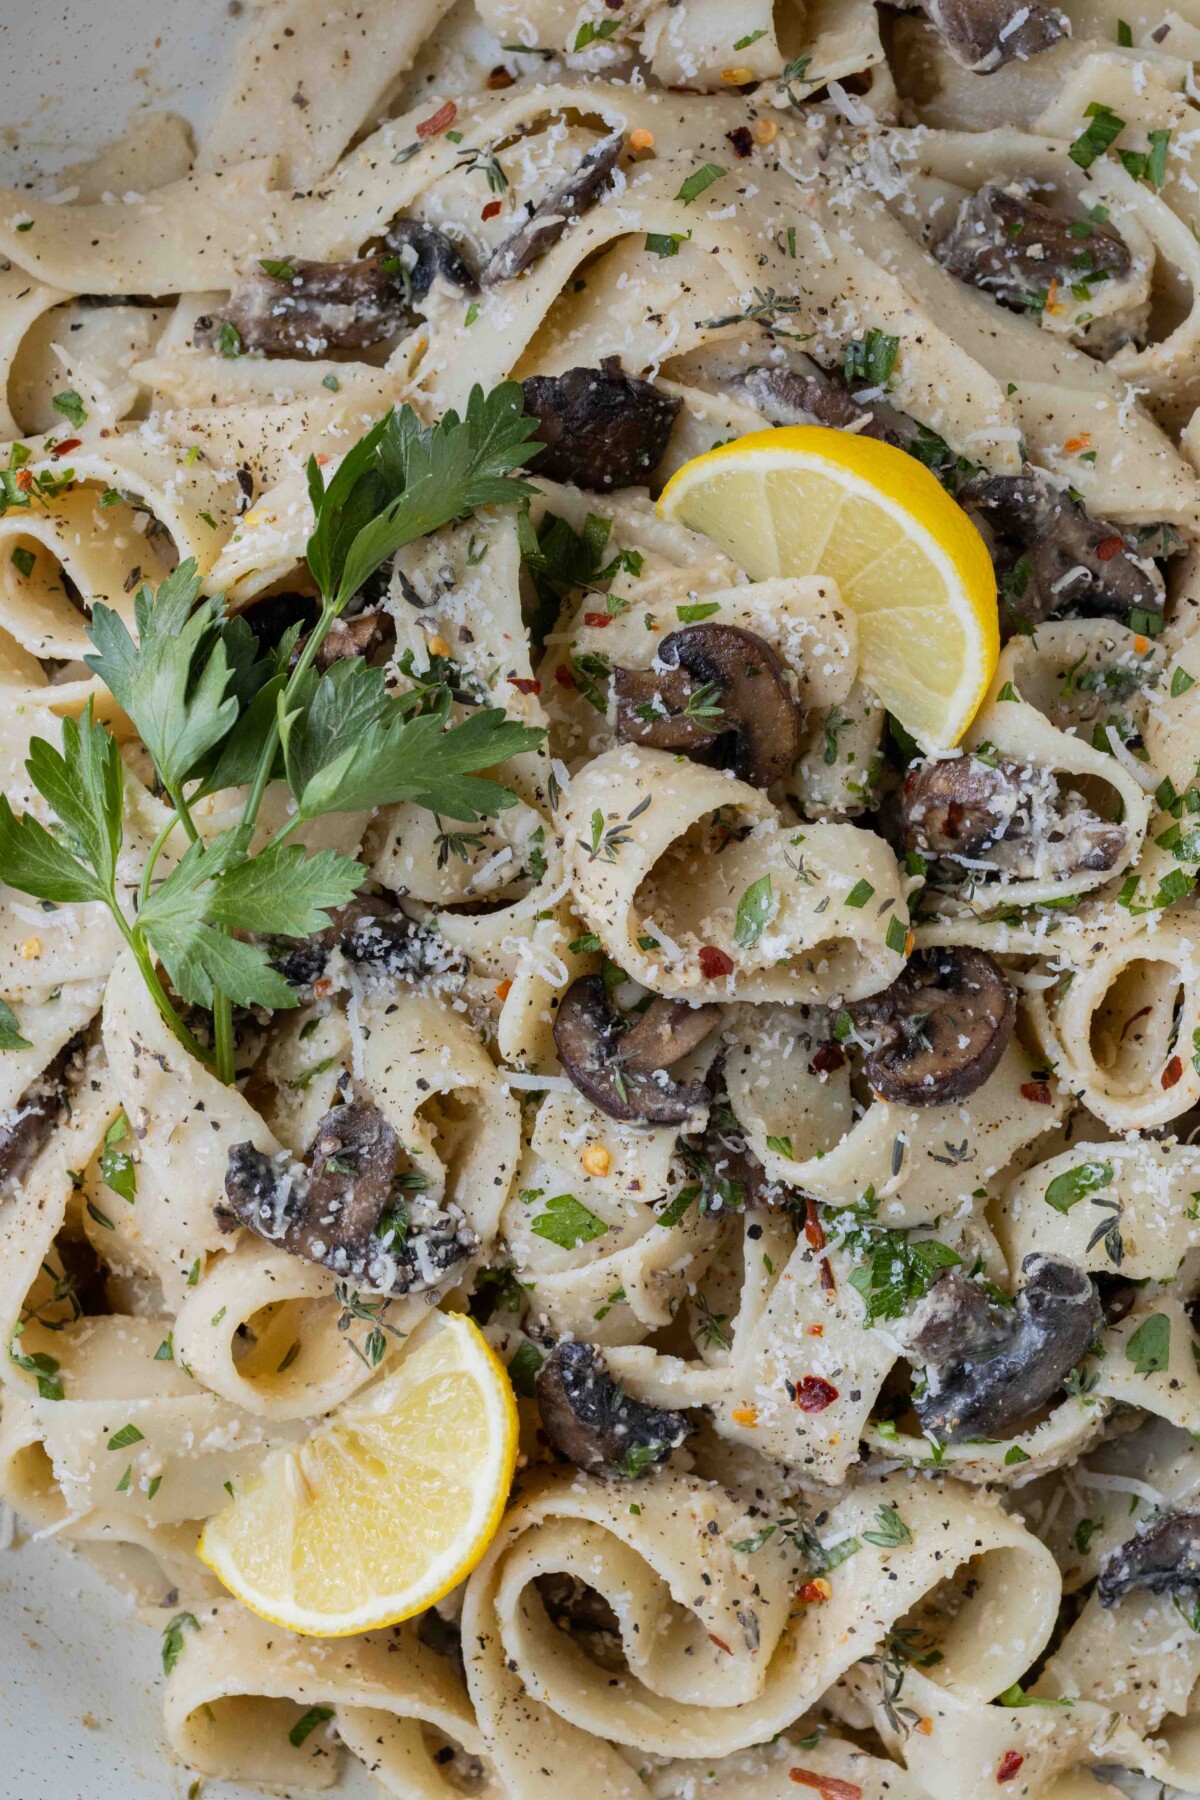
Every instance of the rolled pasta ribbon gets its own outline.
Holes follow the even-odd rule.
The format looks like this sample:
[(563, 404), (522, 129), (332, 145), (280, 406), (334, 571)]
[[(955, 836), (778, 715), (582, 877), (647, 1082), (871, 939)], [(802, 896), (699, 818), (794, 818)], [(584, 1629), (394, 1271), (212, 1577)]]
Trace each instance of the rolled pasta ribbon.
[[(85, 614), (72, 602), (71, 591), (83, 596), (85, 606), (101, 599), (133, 625), (133, 591), (143, 578), (156, 583), (173, 561), (146, 527), (148, 515), (166, 531), (179, 559), (193, 558), (202, 574), (211, 568), (237, 513), (237, 481), (130, 431), (93, 444), (76, 440), (68, 449), (36, 450), (26, 465), (39, 497), (37, 506), (9, 508), (0, 519), (0, 625), (34, 656), (76, 660), (90, 653)], [(103, 492), (134, 495), (136, 506), (123, 499), (99, 509)], [(62, 488), (68, 468), (74, 481)]]
[(266, 1453), (305, 1434), (284, 1422), (268, 1424), (212, 1395), (172, 1357), (155, 1353), (167, 1339), (162, 1320), (116, 1314), (79, 1319), (64, 1325), (55, 1336), (64, 1398), (30, 1398), (41, 1442), (69, 1516), (112, 1507), (118, 1493), (126, 1511), (151, 1525), (180, 1523), (206, 1517), (226, 1503), (227, 1486), (256, 1471)]
[(219, 1229), (213, 1209), (222, 1198), (229, 1151), (237, 1143), (248, 1142), (269, 1155), (280, 1148), (260, 1116), (235, 1086), (226, 1086), (188, 1052), (160, 1018), (128, 950), (118, 959), (106, 991), (103, 1031), (113, 1086), (138, 1140), (138, 1191), (144, 1203), (120, 1210), (115, 1227), (102, 1239), (105, 1258), (155, 1275), (170, 1305), (185, 1300), (190, 1271), (211, 1255), (230, 1248), (233, 1240)]
[[(1200, 1243), (1200, 1217), (1194, 1194), (1200, 1186), (1200, 1148), (1174, 1141), (1143, 1138), (1133, 1142), (1076, 1141), (1069, 1150), (1033, 1166), (1011, 1183), (993, 1214), (999, 1241), (1015, 1274), (1028, 1254), (1038, 1253), (1064, 1257), (1086, 1270), (1138, 1281), (1173, 1282)], [(1096, 1236), (1102, 1220), (1107, 1228)]]
[(360, 1388), (395, 1351), (407, 1331), (427, 1310), (424, 1301), (403, 1299), (376, 1305), (376, 1313), (385, 1323), (382, 1354), (371, 1363), (358, 1340), (366, 1336), (332, 1292), (327, 1270), (247, 1235), (233, 1253), (214, 1262), (178, 1309), (173, 1328), (174, 1357), (211, 1391), (255, 1417), (273, 1420), (307, 1420), (329, 1411)]
[[(56, 1346), (62, 1310), (53, 1303), (54, 1279), (39, 1281), (65, 1219), (79, 1170), (90, 1164), (118, 1107), (101, 1050), (94, 1047), (80, 1059), (82, 1065), (70, 1088), (70, 1105), (29, 1168), (0, 1201), (0, 1223), (6, 1247), (0, 1290), (0, 1385), (32, 1396), (38, 1392), (40, 1361), (46, 1358), (55, 1366), (41, 1371), (55, 1376), (59, 1362)], [(6, 1115), (13, 1110), (13, 1100), (4, 1105)]]
[[(878, 838), (847, 825), (811, 825), (793, 832), (760, 791), (733, 778), (653, 750), (624, 745), (596, 757), (572, 782), (563, 816), (575, 877), (578, 906), (613, 960), (652, 991), (675, 998), (814, 1001), (863, 995), (887, 984), (902, 967), (901, 954), (887, 944), (889, 924), (904, 924), (906, 883), (889, 848)], [(737, 921), (752, 884), (764, 903), (764, 921), (752, 936)]]
[[(850, 1062), (839, 1048), (833, 1068), (829, 1018), (801, 1016), (789, 1009), (774, 1007), (737, 1014), (737, 1036), (724, 1062), (727, 1091), (739, 1125), (770, 1180), (788, 1185), (829, 1205), (878, 1202), (878, 1222), (892, 1226), (918, 1225), (959, 1209), (1065, 1117), (1067, 1099), (1055, 1085), (1039, 1078), (1036, 1064), (1018, 1040), (1012, 1039), (993, 1075), (960, 1103), (910, 1108), (876, 1097), (862, 1112), (853, 1101)], [(812, 1061), (824, 1049), (818, 1067)]]
[[(208, 1776), (312, 1791), (331, 1788), (338, 1780), (338, 1762), (324, 1733), (313, 1728), (336, 1716), (338, 1734), (377, 1771), (386, 1790), (404, 1800), (449, 1800), (462, 1792), (457, 1771), (438, 1757), (445, 1744), (456, 1746), (487, 1769), (486, 1747), (464, 1693), (447, 1660), (418, 1641), (415, 1623), (341, 1640), (297, 1637), (227, 1600), (195, 1608), (195, 1628), (183, 1628), (183, 1648), (168, 1681), (164, 1702), (167, 1735), (176, 1756)], [(480, 1790), (492, 1800), (499, 1800), (499, 1790), (490, 1784)], [(395, 1721), (395, 1734), (383, 1721)]]
[(1194, 1033), (1200, 1029), (1200, 1002), (1196, 945), (1185, 921), (1166, 916), (1159, 928), (1123, 938), (1114, 931), (1110, 940), (1097, 936), (1090, 956), (1071, 967), (1071, 983), (1028, 995), (1030, 1020), (1059, 1080), (1111, 1129), (1118, 1131), (1164, 1124), (1188, 1111), (1200, 1097), (1200, 1078), (1192, 1059)]
[(495, 1237), (503, 1205), (517, 1170), (520, 1151), (520, 1109), (497, 1068), (464, 1019), (436, 1000), (414, 992), (396, 1001), (368, 987), (352, 1004), (350, 1020), (356, 1074), (392, 1125), (400, 1141), (427, 1180), (429, 1193), (460, 1208), (485, 1252)]
[[(502, 1235), (515, 1256), (520, 1281), (531, 1290), (535, 1309), (544, 1309), (554, 1329), (605, 1344), (633, 1343), (669, 1322), (712, 1251), (720, 1224), (701, 1211), (697, 1187), (687, 1196), (684, 1176), (675, 1158), (676, 1128), (635, 1129), (610, 1119), (579, 1094), (552, 1091), (539, 1104), (528, 1153), (502, 1219)], [(570, 1197), (584, 1210), (561, 1230), (556, 1228), (554, 1198)]]
[[(797, 1717), (936, 1584), (971, 1558), (980, 1583), (953, 1630), (947, 1661), (1000, 1688), (1015, 1678), (1029, 1643), (1046, 1641), (1057, 1603), (1057, 1575), (1048, 1553), (1015, 1521), (969, 1497), (886, 1478), (840, 1500), (821, 1529), (826, 1539), (859, 1546), (832, 1574), (830, 1599), (795, 1612), (790, 1603), (798, 1556), (779, 1532), (768, 1534), (724, 1491), (691, 1478), (664, 1476), (656, 1504), (630, 1511), (627, 1488), (594, 1480), (554, 1481), (530, 1490), (510, 1514), (467, 1586), (462, 1621), (469, 1690), (502, 1780), (525, 1800), (541, 1800), (582, 1774), (602, 1800), (627, 1800), (637, 1792), (628, 1753), (713, 1758), (762, 1742)], [(574, 1573), (605, 1597), (617, 1618), (627, 1669), (620, 1688), (552, 1625), (533, 1586), (540, 1574)], [(968, 1650), (968, 1622), (982, 1597), (998, 1627)], [(1024, 1639), (1016, 1652), (1006, 1634)]]

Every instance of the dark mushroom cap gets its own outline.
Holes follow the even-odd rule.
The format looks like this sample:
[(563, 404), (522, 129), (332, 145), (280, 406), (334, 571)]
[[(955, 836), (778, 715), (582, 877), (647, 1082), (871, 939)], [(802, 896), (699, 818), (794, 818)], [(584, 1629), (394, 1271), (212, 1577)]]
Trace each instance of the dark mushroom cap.
[(1158, 1594), (1200, 1589), (1200, 1511), (1174, 1511), (1163, 1514), (1132, 1538), (1108, 1553), (1101, 1564), (1097, 1590), (1102, 1607), (1112, 1608), (1126, 1593), (1139, 1588)]
[[(764, 789), (788, 775), (801, 749), (801, 716), (779, 657), (761, 637), (740, 627), (705, 622), (673, 632), (661, 641), (657, 657), (663, 671), (613, 669), (618, 738), (668, 750), (680, 750), (697, 760), (720, 761), (745, 781)], [(690, 703), (696, 717), (687, 716)]]
[(599, 493), (648, 481), (663, 456), (681, 402), (649, 383), (623, 373), (616, 358), (607, 358), (601, 368), (575, 367), (558, 376), (531, 376), (523, 382), (525, 412), (538, 421), (537, 440), (546, 446), (534, 464), (537, 474)]
[[(342, 617), (335, 621), (321, 642), (316, 655), (317, 668), (323, 672), (336, 662), (357, 657), (369, 657), (389, 641), (394, 642), (395, 630), (390, 614), (380, 610), (363, 612), (351, 617)], [(302, 647), (302, 639), (297, 645), (297, 653)]]
[(568, 989), (560, 1003), (554, 1025), (554, 1039), (565, 1073), (580, 1092), (610, 1117), (624, 1122), (660, 1125), (681, 1123), (705, 1101), (707, 1091), (702, 1083), (677, 1084), (665, 1071), (708, 1037), (722, 1011), (712, 1003), (693, 1007), (684, 1002), (656, 998), (641, 1018), (624, 1032), (610, 1009), (602, 976), (579, 977)]
[(68, 1110), (68, 1073), (79, 1054), (82, 1039), (76, 1037), (69, 1042), (25, 1091), (0, 1125), (0, 1185), (6, 1186), (22, 1180)]
[(397, 1174), (398, 1139), (384, 1115), (368, 1101), (353, 1101), (326, 1112), (319, 1123), (306, 1168), (266, 1155), (247, 1141), (230, 1148), (223, 1203), (214, 1210), (223, 1231), (243, 1225), (293, 1254), (325, 1267), (363, 1287), (400, 1294), (429, 1287), (479, 1247), (473, 1232), (451, 1213), (404, 1191)]
[(483, 286), (491, 286), (519, 275), (549, 250), (562, 236), (571, 220), (585, 213), (601, 195), (621, 153), (624, 137), (618, 131), (588, 152), (574, 171), (547, 196), (521, 224), (492, 254), (481, 273)]
[(1070, 24), (1061, 11), (1040, 0), (920, 0), (930, 20), (955, 61), (978, 73), (989, 73), (1017, 57), (1024, 60), (1043, 51), (1070, 34)]
[(1013, 476), (982, 472), (963, 484), (957, 496), (985, 538), (1004, 587), (1002, 616), (1036, 625), (1048, 618), (1067, 616), (1126, 618), (1133, 610), (1162, 616), (1164, 593), (1147, 568), (1132, 554), (1119, 527), (1091, 516), (1083, 505), (1043, 474), (1028, 470)]
[(872, 1088), (894, 1103), (913, 1106), (938, 1105), (958, 1101), (977, 1090), (995, 1070), (1011, 1038), (1016, 1016), (1016, 995), (999, 965), (988, 953), (972, 948), (946, 947), (917, 951), (890, 988), (848, 1007), (858, 1031), (877, 1041), (864, 1063), (864, 1073)]
[[(987, 1334), (978, 1300), (965, 1301), (961, 1277), (943, 1294), (944, 1277), (936, 1283), (914, 1317), (914, 1345), (919, 1345), (925, 1327), (921, 1316), (940, 1315), (933, 1340), (934, 1347), (947, 1352), (947, 1362), (926, 1362), (927, 1386), (913, 1402), (923, 1430), (947, 1443), (1000, 1439), (1026, 1422), (1059, 1392), (1068, 1373), (1079, 1364), (1102, 1325), (1103, 1316), (1095, 1286), (1082, 1269), (1067, 1260), (1035, 1253), (1025, 1258), (1022, 1268), (1026, 1281), (1011, 1312), (996, 1311), (993, 1332)], [(962, 1306), (961, 1324), (953, 1316), (956, 1301)]]
[(275, 940), (276, 953), (271, 964), (294, 988), (308, 987), (324, 973), (334, 950), (340, 950), (348, 963), (377, 978), (417, 978), (428, 973), (442, 973), (462, 966), (462, 958), (433, 931), (411, 919), (377, 895), (361, 895), (332, 913), (330, 925), (308, 940)]
[(875, 407), (862, 405), (842, 381), (815, 366), (803, 370), (787, 367), (761, 367), (749, 371), (734, 383), (735, 388), (774, 424), (798, 424), (812, 419), (832, 429), (854, 429), (860, 435), (903, 446), (901, 435), (888, 424)]
[(631, 1477), (644, 1473), (652, 1464), (663, 1463), (694, 1428), (683, 1414), (643, 1404), (629, 1397), (610, 1373), (599, 1351), (582, 1341), (560, 1340), (540, 1367), (536, 1379), (536, 1394), (544, 1430), (554, 1448), (584, 1471)]
[(1027, 876), (1064, 877), (1083, 871), (1105, 871), (1114, 867), (1128, 843), (1126, 827), (1105, 821), (1080, 805), (1066, 812), (1053, 772), (1001, 758), (994, 763), (970, 755), (913, 764), (906, 775), (901, 800), (901, 824), (905, 846), (930, 856), (990, 865), (1014, 878)]
[(365, 349), (414, 325), (413, 302), (424, 298), (436, 275), (473, 292), (477, 286), (456, 247), (437, 229), (416, 221), (399, 220), (391, 228), (379, 254), (337, 262), (324, 263), (292, 258), (283, 259), (288, 273), (271, 275), (260, 267), (234, 289), (222, 312), (197, 318), (193, 340), (199, 344), (219, 344), (224, 325), (234, 326), (243, 349), (269, 357), (320, 358), (332, 351)]
[(1113, 226), (1098, 221), (1071, 219), (1030, 196), (1019, 183), (989, 182), (962, 203), (953, 229), (935, 245), (934, 254), (953, 275), (993, 295), (1003, 303), (1023, 310), (1031, 294), (1046, 293), (1053, 281), (1065, 287), (1104, 275), (1118, 279), (1128, 274), (1133, 263), (1127, 244)]

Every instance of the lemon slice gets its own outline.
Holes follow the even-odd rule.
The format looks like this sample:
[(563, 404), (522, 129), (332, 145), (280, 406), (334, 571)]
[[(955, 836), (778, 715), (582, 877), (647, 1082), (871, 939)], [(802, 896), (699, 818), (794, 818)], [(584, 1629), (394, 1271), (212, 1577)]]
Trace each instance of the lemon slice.
[(418, 1613), (458, 1583), (478, 1562), (499, 1524), (510, 1488), (517, 1450), (517, 1408), (506, 1373), (474, 1324), (463, 1316), (433, 1314), (414, 1336), (395, 1370), (338, 1409), (298, 1446), (274, 1453), (231, 1503), (206, 1523), (198, 1554), (224, 1585), (255, 1612), (298, 1633), (335, 1637), (386, 1625)]
[(831, 576), (858, 618), (860, 674), (924, 749), (950, 748), (961, 739), (989, 687), (999, 653), (995, 575), (985, 543), (966, 514), (919, 461), (887, 443), (823, 427), (796, 426), (750, 434), (693, 459), (672, 476), (658, 503), (661, 515), (707, 536), (755, 579), (815, 575)]

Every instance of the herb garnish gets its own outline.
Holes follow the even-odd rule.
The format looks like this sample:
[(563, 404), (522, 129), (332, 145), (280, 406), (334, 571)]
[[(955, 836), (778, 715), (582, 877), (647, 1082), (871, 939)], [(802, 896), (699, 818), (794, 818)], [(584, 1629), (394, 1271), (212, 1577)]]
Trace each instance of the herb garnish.
[[(341, 660), (319, 678), (312, 665), (326, 634), (364, 582), (398, 549), (484, 505), (512, 503), (533, 491), (511, 473), (534, 453), (519, 384), (505, 383), (488, 395), (474, 388), (463, 419), (452, 411), (427, 429), (408, 406), (388, 413), (348, 452), (327, 486), (314, 456), (307, 471), (315, 524), (307, 545), (308, 565), (321, 594), (321, 617), (301, 646), (296, 626), (265, 657), (245, 621), (227, 618), (220, 595), (200, 600), (200, 582), (190, 559), (152, 591), (144, 584), (134, 599), (136, 642), (118, 613), (98, 603), (92, 608), (90, 668), (110, 689), (139, 732), (174, 812), (150, 849), (131, 918), (123, 905), (117, 868), (123, 842), (124, 769), (116, 742), (88, 705), (80, 719), (63, 719), (61, 750), (34, 737), (26, 767), (57, 823), (48, 831), (30, 812), (18, 819), (0, 796), (0, 859), (9, 885), (44, 900), (104, 905), (116, 923), (164, 1020), (190, 1053), (233, 1081), (233, 1004), (291, 1008), (297, 1000), (262, 946), (231, 934), (305, 937), (323, 928), (364, 880), (364, 865), (326, 850), (307, 857), (303, 844), (284, 842), (298, 827), (326, 813), (363, 810), (407, 800), (471, 824), (514, 803), (514, 795), (495, 780), (475, 774), (539, 743), (541, 734), (506, 719), (502, 709), (480, 705), (462, 724), (448, 724), (453, 692), (438, 681), (397, 697), (386, 690), (382, 672), (359, 658)], [(190, 810), (200, 797), (231, 785), (249, 788), (242, 820), (210, 841), (202, 840)], [(256, 856), (249, 849), (267, 783), (284, 778), (297, 804), (287, 823)], [(157, 971), (160, 962), (180, 999), (213, 1012), (214, 1050), (204, 1048), (185, 1022)], [(189, 842), (175, 868), (156, 882), (158, 859), (177, 826)]]

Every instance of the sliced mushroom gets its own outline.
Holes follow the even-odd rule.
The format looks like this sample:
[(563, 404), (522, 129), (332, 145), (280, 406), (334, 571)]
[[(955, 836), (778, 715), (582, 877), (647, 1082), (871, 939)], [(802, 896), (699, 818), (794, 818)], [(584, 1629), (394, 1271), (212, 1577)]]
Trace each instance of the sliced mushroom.
[(361, 612), (354, 617), (338, 619), (329, 630), (319, 646), (315, 660), (319, 669), (325, 671), (338, 661), (358, 657), (369, 657), (389, 641), (395, 642), (395, 627), (390, 615), (384, 611)]
[(68, 1072), (78, 1055), (81, 1039), (73, 1038), (23, 1093), (15, 1106), (6, 1113), (0, 1123), (0, 1186), (7, 1186), (22, 1180), (68, 1110)]
[(902, 445), (902, 435), (887, 422), (876, 405), (863, 405), (841, 381), (817, 367), (814, 363), (803, 368), (765, 367), (751, 370), (731, 385), (776, 426), (813, 422), (835, 429), (853, 430), (862, 435)]
[(1097, 1589), (1102, 1607), (1110, 1608), (1134, 1588), (1158, 1594), (1200, 1589), (1200, 1511), (1170, 1511), (1153, 1520), (1144, 1530), (1107, 1554), (1101, 1564)]
[(619, 131), (603, 141), (585, 155), (575, 171), (546, 196), (513, 233), (497, 247), (480, 273), (483, 286), (491, 286), (519, 275), (545, 254), (561, 238), (571, 220), (580, 216), (596, 203), (604, 189), (621, 153), (623, 138)]
[(265, 650), (276, 648), (288, 630), (297, 624), (305, 634), (315, 625), (320, 611), (319, 603), (310, 595), (289, 591), (271, 595), (255, 601), (237, 616), (243, 619), (258, 640), (260, 647)]
[(917, 1365), (943, 1368), (969, 1360), (984, 1359), (1005, 1336), (1006, 1324), (1004, 1311), (980, 1283), (959, 1269), (951, 1269), (938, 1280), (919, 1303), (903, 1328), (908, 1358)]
[(230, 1148), (225, 1181), (225, 1203), (214, 1210), (223, 1231), (243, 1225), (291, 1253), (325, 1267), (359, 1287), (392, 1294), (412, 1293), (431, 1287), (479, 1247), (474, 1233), (452, 1212), (405, 1190), (397, 1173), (399, 1142), (384, 1115), (367, 1101), (352, 1101), (323, 1115), (305, 1165), (269, 1156), (245, 1141)]
[(681, 400), (661, 392), (654, 384), (624, 374), (616, 357), (605, 358), (600, 368), (575, 367), (558, 376), (532, 376), (523, 381), (524, 411), (538, 421), (537, 438), (545, 447), (534, 464), (537, 474), (599, 493), (648, 481), (663, 455)]
[(293, 259), (282, 259), (280, 273), (270, 274), (260, 267), (235, 289), (222, 312), (197, 318), (193, 338), (198, 345), (220, 343), (224, 327), (233, 327), (243, 349), (271, 357), (320, 358), (335, 350), (361, 350), (394, 336), (414, 323), (413, 302), (423, 299), (436, 275), (471, 291), (476, 285), (457, 249), (444, 235), (427, 225), (405, 220), (393, 225), (379, 254), (340, 262), (325, 263)]
[(575, 1087), (607, 1115), (623, 1122), (663, 1125), (681, 1123), (707, 1100), (703, 1083), (677, 1084), (666, 1071), (705, 1040), (722, 1014), (719, 1006), (709, 1004), (693, 1007), (684, 1002), (656, 998), (642, 1017), (625, 1030), (610, 1010), (604, 981), (599, 975), (577, 978), (562, 998), (554, 1025), (555, 1042), (564, 1070)]
[(1096, 221), (1070, 219), (1032, 197), (1020, 182), (989, 182), (962, 203), (953, 229), (935, 246), (934, 255), (954, 276), (995, 296), (1002, 303), (1024, 311), (1032, 296), (1045, 295), (1053, 282), (1065, 287), (1082, 282), (1127, 276), (1133, 261), (1126, 243), (1114, 226)]
[(695, 760), (718, 761), (755, 786), (766, 788), (787, 776), (800, 753), (801, 717), (782, 663), (772, 648), (755, 634), (738, 627), (706, 623), (671, 633), (659, 645), (655, 667), (649, 670), (613, 669), (619, 739), (668, 750), (681, 750)]
[(417, 1635), (419, 1642), (452, 1664), (460, 1678), (465, 1676), (460, 1623), (456, 1620), (448, 1619), (433, 1606), (420, 1614), (417, 1621)]
[(1116, 865), (1128, 841), (1124, 826), (1102, 820), (1075, 797), (1061, 793), (1052, 771), (999, 758), (995, 763), (970, 755), (912, 765), (905, 778), (900, 805), (905, 848), (1017, 879), (1055, 879), (1084, 871), (1106, 871)]
[(1035, 625), (1051, 617), (1070, 616), (1127, 618), (1134, 610), (1162, 617), (1165, 593), (1149, 567), (1132, 552), (1118, 526), (1092, 517), (1080, 502), (1040, 473), (1028, 471), (1016, 476), (981, 473), (962, 485), (957, 496), (980, 530), (993, 556), (1003, 593), (1002, 616)]
[(977, 73), (989, 73), (1014, 59), (1025, 60), (1070, 35), (1070, 22), (1061, 11), (1041, 0), (919, 0), (950, 54), (964, 67)]
[(995, 1070), (1011, 1038), (1016, 1016), (1016, 995), (999, 965), (988, 953), (970, 948), (944, 947), (916, 951), (891, 987), (847, 1007), (858, 1031), (873, 1043), (863, 1068), (871, 1087), (890, 1101), (909, 1106), (940, 1105), (958, 1101), (977, 1090)]
[[(930, 1313), (942, 1315), (934, 1336), (934, 1346), (949, 1350), (946, 1362), (925, 1362), (926, 1387), (913, 1402), (923, 1430), (948, 1443), (1001, 1438), (1026, 1422), (1059, 1392), (1067, 1375), (1081, 1362), (1104, 1320), (1095, 1286), (1082, 1269), (1067, 1260), (1035, 1253), (1025, 1258), (1022, 1268), (1026, 1280), (1011, 1311), (996, 1310), (993, 1332), (985, 1334), (978, 1300), (966, 1299), (961, 1278), (956, 1278), (948, 1303), (938, 1291), (952, 1278), (943, 1275), (922, 1304)], [(958, 1330), (945, 1310), (957, 1300), (964, 1305), (965, 1316)], [(909, 1356), (918, 1361), (922, 1327), (919, 1320)]]
[(544, 1429), (553, 1447), (583, 1470), (630, 1478), (644, 1473), (651, 1465), (663, 1463), (694, 1429), (683, 1414), (643, 1404), (629, 1397), (610, 1373), (599, 1351), (585, 1342), (561, 1339), (541, 1365), (536, 1378), (536, 1395)]
[(706, 1212), (712, 1215), (749, 1208), (794, 1204), (798, 1197), (795, 1190), (769, 1178), (764, 1167), (750, 1147), (726, 1099), (722, 1097), (713, 1099), (705, 1131), (692, 1153), (704, 1178)]
[(378, 896), (361, 895), (331, 914), (331, 924), (308, 940), (275, 940), (276, 953), (272, 965), (294, 988), (308, 987), (324, 974), (334, 950), (340, 950), (346, 961), (374, 976), (413, 979), (432, 973), (444, 973), (463, 968), (463, 958), (433, 930), (411, 919)]

